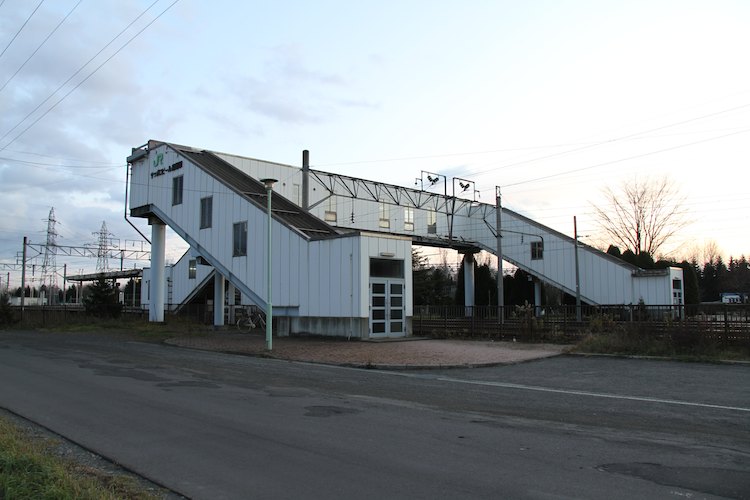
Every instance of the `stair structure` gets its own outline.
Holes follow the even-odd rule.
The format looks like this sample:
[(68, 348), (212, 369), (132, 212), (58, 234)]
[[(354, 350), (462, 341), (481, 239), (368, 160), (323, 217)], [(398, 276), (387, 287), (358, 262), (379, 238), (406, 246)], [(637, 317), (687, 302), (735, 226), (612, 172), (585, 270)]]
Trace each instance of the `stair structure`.
[[(167, 224), (191, 246), (187, 269), (195, 268), (192, 260), (210, 265), (219, 285), (227, 281), (241, 292), (243, 304), (266, 305), (267, 231), (266, 187), (258, 179), (277, 178), (272, 197), (272, 301), (277, 335), (304, 333), (366, 337), (409, 335), (411, 312), (411, 244), (453, 248), (465, 255), (466, 306), (473, 306), (473, 254), (485, 249), (529, 273), (535, 279), (537, 306), (541, 306), (541, 283), (546, 283), (575, 296), (586, 304), (625, 304), (670, 305), (683, 303), (683, 269), (642, 270), (501, 206), (499, 188), (494, 205), (475, 201), (472, 181), (423, 172), (419, 190), (311, 169), (307, 151), (303, 152), (302, 168), (151, 140), (146, 145), (133, 149), (130, 158), (130, 215), (148, 218), (152, 228), (152, 261), (149, 290), (150, 316), (153, 321), (163, 321), (163, 280), (164, 229)], [(172, 275), (172, 285), (184, 299), (202, 282), (182, 271)], [(223, 286), (215, 286), (214, 304), (225, 303)], [(218, 307), (213, 323), (223, 324), (223, 312)]]

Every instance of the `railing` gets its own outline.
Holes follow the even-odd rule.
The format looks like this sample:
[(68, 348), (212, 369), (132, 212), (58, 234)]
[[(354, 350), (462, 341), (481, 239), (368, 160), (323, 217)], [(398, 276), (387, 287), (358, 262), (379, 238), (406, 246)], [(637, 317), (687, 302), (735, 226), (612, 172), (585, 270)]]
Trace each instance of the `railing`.
[(663, 306), (623, 305), (580, 306), (580, 314), (575, 305), (567, 306), (546, 306), (536, 307), (528, 304), (523, 306), (506, 306), (502, 308), (495, 306), (415, 306), (412, 324), (413, 334), (418, 336), (510, 339), (514, 338), (530, 341), (574, 341), (593, 333), (605, 333), (624, 328), (646, 332), (650, 335), (660, 336), (669, 335), (673, 337), (696, 335), (727, 345), (731, 344), (750, 345), (750, 304), (738, 304), (667, 305)]

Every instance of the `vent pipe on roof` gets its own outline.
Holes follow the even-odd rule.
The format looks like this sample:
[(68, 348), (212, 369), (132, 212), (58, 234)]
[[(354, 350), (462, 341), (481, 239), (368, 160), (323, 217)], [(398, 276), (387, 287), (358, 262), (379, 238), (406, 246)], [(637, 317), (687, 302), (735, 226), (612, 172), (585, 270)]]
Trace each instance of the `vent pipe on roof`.
[(304, 211), (309, 211), (309, 150), (303, 150), (302, 163), (302, 207)]

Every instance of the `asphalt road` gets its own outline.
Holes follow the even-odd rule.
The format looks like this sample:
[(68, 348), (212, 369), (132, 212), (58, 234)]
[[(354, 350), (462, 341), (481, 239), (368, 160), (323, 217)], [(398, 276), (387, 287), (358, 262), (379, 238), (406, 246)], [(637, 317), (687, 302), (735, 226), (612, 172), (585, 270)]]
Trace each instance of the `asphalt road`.
[(562, 357), (503, 367), (434, 371), (391, 372), (333, 367), (196, 351), (105, 336), (0, 332), (0, 406), (38, 423), (189, 498), (543, 498), (750, 498), (750, 367), (598, 358)]

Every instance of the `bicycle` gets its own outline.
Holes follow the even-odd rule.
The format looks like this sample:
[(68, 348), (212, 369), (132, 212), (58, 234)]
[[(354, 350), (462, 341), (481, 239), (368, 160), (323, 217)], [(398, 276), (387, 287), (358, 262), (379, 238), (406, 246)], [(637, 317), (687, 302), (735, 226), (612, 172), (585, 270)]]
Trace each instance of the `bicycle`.
[(254, 306), (248, 309), (238, 309), (237, 311), (238, 317), (236, 323), (238, 330), (242, 332), (254, 330), (256, 328), (264, 329), (266, 325), (265, 317), (263, 313)]

